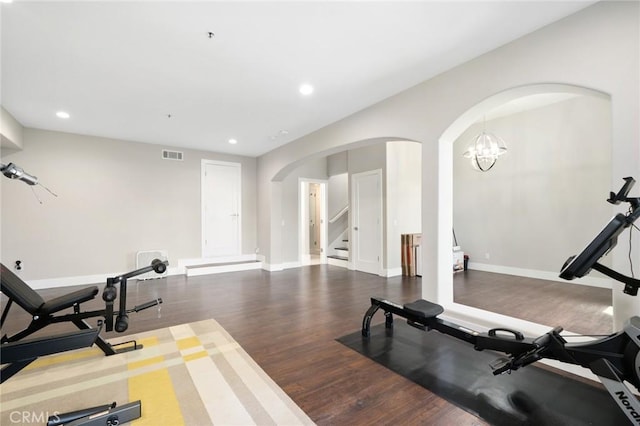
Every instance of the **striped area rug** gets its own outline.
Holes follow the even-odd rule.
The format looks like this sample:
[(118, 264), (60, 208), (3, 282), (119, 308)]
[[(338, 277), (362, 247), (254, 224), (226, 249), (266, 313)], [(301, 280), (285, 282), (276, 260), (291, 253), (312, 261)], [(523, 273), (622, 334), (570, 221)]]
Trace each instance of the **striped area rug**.
[(153, 331), (111, 340), (112, 343), (134, 339), (144, 345), (143, 349), (107, 357), (96, 347), (41, 358), (0, 386), (0, 424), (45, 424), (48, 416), (94, 406), (116, 402), (120, 405), (137, 400), (142, 400), (142, 417), (130, 424), (135, 425), (305, 425), (314, 423), (249, 356), (231, 336), (213, 319)]

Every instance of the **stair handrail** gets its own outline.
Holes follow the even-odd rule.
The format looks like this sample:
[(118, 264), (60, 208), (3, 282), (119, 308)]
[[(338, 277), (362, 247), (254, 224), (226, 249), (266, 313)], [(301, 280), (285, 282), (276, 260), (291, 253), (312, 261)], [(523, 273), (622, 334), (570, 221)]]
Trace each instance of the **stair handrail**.
[(349, 209), (349, 205), (347, 205), (337, 213), (334, 217), (329, 220), (329, 223), (333, 223), (346, 213), (347, 213)]

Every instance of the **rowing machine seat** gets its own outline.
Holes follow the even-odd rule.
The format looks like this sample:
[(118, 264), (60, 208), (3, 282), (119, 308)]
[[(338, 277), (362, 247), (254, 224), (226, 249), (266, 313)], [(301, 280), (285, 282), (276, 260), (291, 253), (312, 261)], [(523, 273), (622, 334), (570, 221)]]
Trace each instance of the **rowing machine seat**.
[(410, 303), (404, 304), (403, 308), (409, 313), (416, 316), (426, 319), (435, 317), (440, 314), (444, 312), (444, 308), (441, 306), (423, 299), (420, 299)]

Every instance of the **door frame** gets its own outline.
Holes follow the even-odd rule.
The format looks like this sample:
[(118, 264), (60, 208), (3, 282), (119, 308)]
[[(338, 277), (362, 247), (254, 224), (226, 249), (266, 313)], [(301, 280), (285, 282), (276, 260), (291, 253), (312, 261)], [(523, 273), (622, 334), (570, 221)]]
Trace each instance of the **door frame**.
[(237, 256), (242, 254), (242, 181), (242, 167), (241, 163), (205, 159), (201, 159), (201, 254), (202, 258), (205, 258), (206, 246), (206, 237), (205, 192), (206, 165), (216, 165), (238, 168), (238, 213), (238, 248), (237, 253), (229, 254), (229, 256)]
[(309, 216), (309, 202), (308, 198), (309, 190), (309, 184), (318, 184), (320, 187), (321, 198), (320, 231), (320, 263), (323, 264), (327, 263), (328, 230), (327, 218), (328, 214), (328, 180), (308, 178), (299, 178), (298, 205), (298, 257), (301, 265), (311, 265), (311, 257), (309, 253), (309, 228), (308, 224)]
[(379, 219), (377, 232), (379, 241), (378, 254), (378, 269), (377, 274), (382, 276), (384, 270), (383, 265), (384, 244), (383, 237), (383, 206), (382, 169), (377, 169), (364, 172), (351, 174), (351, 188), (350, 203), (353, 208), (353, 215), (350, 215), (349, 239), (352, 241), (351, 247), (352, 253), (350, 265), (352, 270), (360, 270), (357, 266), (357, 261), (359, 254), (359, 248), (360, 242), (355, 229), (359, 225), (354, 222), (357, 220), (359, 208), (357, 197), (356, 185), (359, 178), (370, 175), (376, 175), (378, 180), (379, 188), (377, 200)]

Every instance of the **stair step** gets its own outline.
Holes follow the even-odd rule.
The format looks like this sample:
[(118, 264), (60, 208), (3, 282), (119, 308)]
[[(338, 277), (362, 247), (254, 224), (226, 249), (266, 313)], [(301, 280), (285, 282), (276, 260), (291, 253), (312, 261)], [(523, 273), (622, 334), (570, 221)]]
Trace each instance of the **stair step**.
[(336, 255), (328, 255), (330, 256), (326, 256), (329, 258), (341, 260), (348, 261), (348, 257)]
[(335, 250), (340, 250), (347, 251), (350, 249), (347, 247), (335, 247)]

